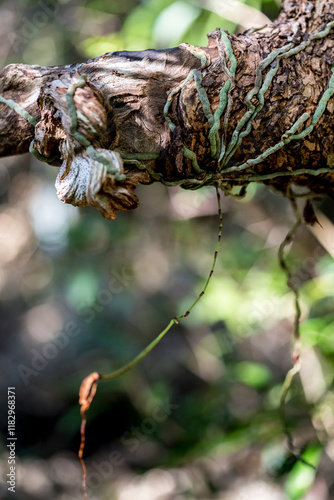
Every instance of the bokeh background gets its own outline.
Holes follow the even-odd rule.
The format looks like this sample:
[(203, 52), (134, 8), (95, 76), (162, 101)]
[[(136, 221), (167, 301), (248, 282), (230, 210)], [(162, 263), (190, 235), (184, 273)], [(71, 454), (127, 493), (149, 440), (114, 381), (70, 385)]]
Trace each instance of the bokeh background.
[[(216, 270), (208, 290), (189, 317), (167, 335), (163, 342), (133, 371), (113, 382), (101, 384), (88, 415), (86, 452), (88, 493), (91, 500), (242, 500), (328, 500), (334, 498), (334, 381), (333, 206), (329, 199), (315, 202), (322, 227), (302, 227), (289, 253), (289, 261), (301, 290), (303, 363), (300, 375), (294, 379), (286, 404), (287, 423), (305, 459), (317, 466), (317, 472), (295, 460), (288, 450), (278, 410), (282, 383), (291, 365), (293, 298), (277, 260), (277, 250), (294, 219), (288, 202), (265, 187), (251, 185), (245, 200), (223, 199), (223, 235)], [(57, 199), (53, 184), (58, 170), (27, 155), (0, 159), (0, 308), (1, 498), (80, 500), (81, 468), (76, 456), (79, 443), (78, 389), (83, 378), (93, 371), (108, 372), (133, 358), (175, 315), (184, 312), (202, 288), (211, 266), (218, 230), (217, 204), (214, 189), (189, 192), (157, 185), (139, 187), (140, 208), (132, 213), (119, 214), (114, 222), (103, 220), (96, 211), (64, 205)], [(55, 65), (78, 62), (115, 50), (171, 47), (183, 42), (206, 46), (206, 34), (219, 26), (235, 32), (266, 25), (279, 13), (280, 3), (273, 0), (110, 0), (17, 0), (0, 2), (0, 63)], [(6, 407), (8, 386), (16, 386), (17, 422), (17, 494), (7, 494)]]

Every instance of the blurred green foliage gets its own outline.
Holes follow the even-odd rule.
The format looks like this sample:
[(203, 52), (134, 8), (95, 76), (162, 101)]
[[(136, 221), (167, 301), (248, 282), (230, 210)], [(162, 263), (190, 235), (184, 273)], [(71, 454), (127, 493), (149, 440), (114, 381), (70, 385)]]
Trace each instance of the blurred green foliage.
[[(221, 249), (215, 273), (206, 294), (183, 324), (174, 328), (154, 352), (132, 372), (111, 383), (100, 384), (95, 400), (88, 414), (87, 455), (93, 462), (111, 449), (121, 450), (126, 458), (127, 474), (143, 473), (153, 467), (180, 468), (199, 459), (225, 460), (226, 471), (211, 476), (206, 489), (196, 489), (195, 483), (176, 498), (218, 498), (218, 491), (235, 499), (240, 477), (246, 485), (257, 476), (279, 487), (281, 499), (300, 499), (318, 482), (324, 481), (331, 499), (334, 435), (332, 401), (334, 362), (333, 261), (308, 229), (301, 229), (289, 256), (295, 279), (299, 280), (303, 312), (301, 329), (305, 370), (293, 382), (286, 408), (287, 425), (300, 447), (306, 447), (304, 458), (319, 466), (318, 475), (294, 458), (284, 446), (285, 437), (278, 409), (282, 381), (291, 365), (291, 333), (293, 318), (293, 299), (276, 259), (277, 249), (293, 221), (288, 202), (263, 187), (251, 186), (244, 201), (223, 200), (224, 225)], [(18, 385), (20, 410), (20, 452), (22, 464), (36, 456), (51, 461), (63, 450), (78, 450), (80, 419), (77, 404), (77, 391), (83, 377), (93, 370), (108, 372), (133, 358), (175, 315), (184, 312), (199, 292), (210, 269), (218, 228), (214, 190), (204, 189), (197, 193), (155, 185), (137, 188), (141, 206), (133, 213), (119, 214), (113, 223), (102, 219), (94, 211), (60, 205), (51, 186), (57, 172), (29, 157), (2, 160), (0, 174), (3, 181), (0, 221), (6, 246), (1, 255), (3, 267), (0, 296), (3, 353), (0, 360), (6, 368), (6, 385)], [(56, 2), (21, 0), (16, 4), (2, 2), (3, 61), (50, 65), (75, 63), (111, 51), (170, 47), (182, 42), (206, 45), (206, 34), (219, 26), (235, 32), (245, 31), (256, 9), (272, 20), (280, 9), (275, 0), (217, 1), (213, 12), (211, 3), (181, 0), (110, 0), (64, 0)], [(25, 385), (17, 370), (19, 363), (31, 367), (32, 358), (66, 334), (66, 324), (72, 320), (79, 332), (36, 374)], [(143, 432), (143, 424), (167, 398), (178, 407), (151, 432)], [(106, 478), (105, 498), (118, 498), (112, 478)], [(130, 437), (134, 446), (133, 428), (141, 429), (138, 451), (130, 452)], [(58, 498), (56, 492), (40, 488), (33, 498)], [(323, 205), (330, 228), (333, 212), (329, 205)], [(248, 450), (247, 460), (238, 463), (240, 450)], [(58, 488), (64, 493), (71, 489), (59, 480)], [(243, 4), (254, 10), (244, 12)], [(121, 439), (128, 432), (128, 441)]]
[(316, 473), (316, 468), (318, 465), (323, 451), (321, 446), (312, 446), (303, 453), (302, 458), (308, 463), (314, 467), (314, 469), (306, 466), (301, 462), (297, 463), (290, 474), (286, 483), (285, 488), (289, 498), (292, 500), (298, 500), (304, 497), (314, 481)]
[[(12, 11), (9, 3), (5, 1), (2, 9), (11, 21), (9, 25), (4, 26), (4, 36), (8, 30), (6, 47), (3, 51), (4, 55), (12, 61), (43, 65), (61, 64), (76, 62), (108, 52), (120, 50), (144, 50), (150, 48), (168, 48), (184, 42), (203, 46), (207, 45), (207, 33), (222, 26), (231, 32), (252, 27), (262, 21), (264, 26), (279, 13), (279, 0), (222, 0), (215, 2), (208, 0), (115, 0), (106, 2), (101, 0), (22, 0), (17, 3), (17, 10)], [(243, 11), (243, 4), (249, 9)]]

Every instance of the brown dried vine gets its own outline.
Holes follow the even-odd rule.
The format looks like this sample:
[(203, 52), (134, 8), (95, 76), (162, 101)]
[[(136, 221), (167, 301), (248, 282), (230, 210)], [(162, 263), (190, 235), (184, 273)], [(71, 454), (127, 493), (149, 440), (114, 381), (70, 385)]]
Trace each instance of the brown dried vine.
[(86, 438), (85, 431), (87, 419), (86, 414), (91, 404), (96, 393), (98, 381), (100, 380), (100, 374), (96, 372), (93, 372), (84, 379), (81, 384), (79, 392), (79, 400), (81, 419), (82, 419), (80, 429), (81, 440), (78, 455), (83, 471), (82, 484), (84, 499), (87, 500), (87, 493), (86, 482), (87, 472), (83, 456)]

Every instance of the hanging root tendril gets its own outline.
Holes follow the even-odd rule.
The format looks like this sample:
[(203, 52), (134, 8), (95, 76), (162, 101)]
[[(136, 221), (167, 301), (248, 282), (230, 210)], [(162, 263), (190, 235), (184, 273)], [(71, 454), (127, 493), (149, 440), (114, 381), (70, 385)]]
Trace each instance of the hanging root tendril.
[(211, 269), (202, 290), (186, 312), (171, 319), (167, 326), (156, 337), (153, 341), (134, 358), (129, 362), (113, 372), (106, 374), (101, 374), (97, 372), (92, 373), (84, 379), (80, 387), (79, 394), (79, 401), (81, 418), (82, 420), (80, 429), (81, 439), (78, 455), (83, 470), (82, 485), (84, 496), (84, 500), (87, 500), (87, 492), (86, 483), (87, 471), (83, 456), (86, 440), (85, 431), (87, 419), (86, 414), (91, 404), (96, 393), (97, 387), (99, 381), (107, 381), (112, 380), (126, 373), (133, 368), (152, 351), (168, 332), (169, 332), (173, 325), (178, 325), (181, 320), (187, 317), (195, 306), (205, 293), (213, 275), (216, 264), (222, 233), (222, 226), (223, 222), (221, 206), (221, 200), (218, 187), (216, 186), (217, 203), (218, 207), (219, 225), (217, 243), (214, 253)]
[(299, 360), (300, 342), (300, 331), (299, 333), (301, 311), (299, 297), (299, 291), (298, 287), (292, 279), (292, 274), (290, 269), (287, 263), (284, 253), (285, 247), (290, 244), (293, 240), (299, 227), (301, 226), (302, 220), (298, 212), (296, 201), (292, 197), (290, 199), (296, 219), (294, 224), (287, 234), (280, 246), (278, 252), (278, 257), (280, 266), (286, 275), (287, 277), (287, 284), (290, 289), (293, 293), (295, 298), (295, 316), (293, 333), (295, 346), (295, 353), (293, 357), (293, 362), (295, 363)]
[(84, 500), (87, 500), (87, 493), (86, 482), (87, 472), (83, 456), (86, 438), (85, 434), (85, 430), (87, 418), (86, 417), (86, 413), (90, 406), (96, 393), (98, 381), (100, 380), (100, 374), (96, 372), (93, 372), (83, 380), (80, 387), (79, 394), (79, 400), (81, 419), (80, 435), (81, 435), (80, 447), (78, 452), (78, 456), (83, 470), (82, 483), (83, 492), (84, 496)]
[(285, 407), (286, 399), (295, 375), (299, 373), (301, 364), (300, 353), (301, 348), (300, 341), (300, 326), (301, 310), (298, 286), (294, 282), (292, 278), (292, 273), (288, 265), (285, 255), (285, 248), (294, 240), (296, 233), (302, 222), (301, 216), (299, 214), (296, 201), (289, 191), (288, 195), (290, 199), (295, 217), (295, 222), (285, 237), (280, 246), (278, 252), (278, 258), (280, 266), (287, 278), (287, 285), (294, 295), (294, 302), (295, 312), (293, 332), (294, 347), (292, 357), (293, 366), (287, 373), (282, 388), (279, 406), (280, 417), (287, 441), (288, 449), (297, 460), (314, 469), (316, 468), (304, 459), (294, 444), (292, 435), (289, 429), (285, 413)]

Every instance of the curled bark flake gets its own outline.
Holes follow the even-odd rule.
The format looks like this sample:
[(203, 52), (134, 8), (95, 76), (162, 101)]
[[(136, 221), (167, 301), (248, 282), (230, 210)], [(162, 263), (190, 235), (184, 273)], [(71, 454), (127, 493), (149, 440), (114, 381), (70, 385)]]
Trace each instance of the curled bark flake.
[(91, 206), (96, 208), (104, 218), (115, 219), (117, 210), (130, 210), (138, 207), (138, 199), (133, 190), (138, 183), (149, 179), (146, 173), (129, 172), (125, 176), (123, 162), (119, 153), (109, 150), (104, 147), (108, 142), (107, 113), (103, 103), (103, 97), (99, 91), (91, 86), (87, 79), (77, 74), (71, 77), (66, 76), (51, 82), (42, 88), (39, 104), (41, 111), (41, 118), (35, 129), (35, 137), (30, 150), (40, 159), (61, 167), (56, 182), (57, 195), (61, 201), (77, 206)]

